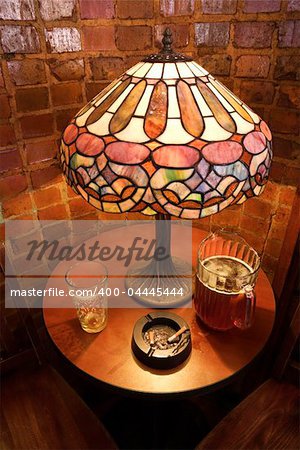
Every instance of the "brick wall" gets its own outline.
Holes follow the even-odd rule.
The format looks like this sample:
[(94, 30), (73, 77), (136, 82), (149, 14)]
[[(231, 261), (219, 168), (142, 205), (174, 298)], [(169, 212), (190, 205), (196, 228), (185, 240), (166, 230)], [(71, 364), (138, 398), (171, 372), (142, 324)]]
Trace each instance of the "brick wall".
[(63, 128), (78, 109), (124, 70), (158, 47), (164, 27), (169, 24), (174, 33), (174, 44), (177, 49), (192, 56), (228, 86), (268, 122), (273, 132), (275, 157), (272, 169), (272, 179), (261, 198), (249, 200), (241, 207), (232, 207), (215, 216), (199, 221), (197, 225), (208, 229), (220, 225), (230, 225), (240, 230), (244, 237), (263, 254), (263, 266), (272, 278), (281, 249), (299, 175), (299, 153), (297, 143), (299, 132), (299, 84), (300, 0), (43, 0), (0, 0), (1, 63), (0, 86), (0, 194), (2, 202), (2, 218), (37, 218), (43, 219), (84, 218), (109, 218), (87, 204), (66, 186), (56, 160), (57, 141)]

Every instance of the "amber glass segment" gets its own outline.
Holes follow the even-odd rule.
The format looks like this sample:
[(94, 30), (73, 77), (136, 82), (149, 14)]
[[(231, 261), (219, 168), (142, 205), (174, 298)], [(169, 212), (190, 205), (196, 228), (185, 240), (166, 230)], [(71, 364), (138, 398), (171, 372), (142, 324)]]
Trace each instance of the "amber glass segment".
[(128, 124), (131, 119), (134, 112), (143, 94), (146, 87), (146, 82), (147, 81), (143, 80), (136, 85), (129, 94), (119, 108), (116, 113), (113, 117), (110, 124), (110, 130), (112, 133), (116, 133), (124, 129)]
[(130, 79), (128, 79), (123, 82), (104, 100), (91, 114), (88, 118), (86, 124), (86, 126), (93, 124), (95, 122), (100, 119), (107, 110), (115, 101), (127, 87), (130, 83)]
[(244, 119), (250, 123), (253, 123), (253, 120), (246, 110), (243, 108), (241, 104), (237, 102), (233, 96), (229, 94), (222, 84), (211, 78), (210, 77), (210, 81), (212, 84), (218, 91)]
[(182, 117), (182, 121), (185, 128), (187, 132), (191, 134), (192, 136), (197, 137), (202, 133), (204, 124), (202, 117), (197, 106), (194, 98), (189, 86), (185, 82), (180, 80), (177, 85), (177, 89), (178, 99)]
[(155, 87), (151, 97), (150, 101), (146, 115), (145, 122), (145, 132), (150, 138), (154, 139), (160, 135), (164, 129), (166, 124), (167, 116), (167, 87), (164, 82), (160, 81)]
[(236, 127), (234, 122), (232, 118), (228, 112), (212, 91), (206, 86), (206, 84), (198, 80), (197, 83), (198, 88), (219, 124), (226, 130), (232, 133), (236, 132)]
[(86, 113), (89, 109), (103, 97), (121, 80), (117, 79), (112, 82), (105, 88), (84, 107), (81, 109), (75, 117), (79, 117)]

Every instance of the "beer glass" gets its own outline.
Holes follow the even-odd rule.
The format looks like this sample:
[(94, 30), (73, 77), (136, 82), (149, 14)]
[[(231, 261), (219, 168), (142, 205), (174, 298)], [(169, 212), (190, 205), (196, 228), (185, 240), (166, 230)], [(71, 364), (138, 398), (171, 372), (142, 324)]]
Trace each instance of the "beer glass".
[(107, 323), (108, 312), (107, 301), (107, 289), (108, 281), (106, 268), (101, 262), (81, 262), (73, 265), (67, 272), (65, 277), (68, 288), (69, 296), (72, 297), (80, 324), (83, 330), (89, 333), (96, 333), (102, 331), (105, 327)]
[(256, 299), (254, 290), (260, 265), (260, 258), (256, 251), (239, 235), (225, 230), (221, 230), (211, 234), (200, 243), (198, 254), (198, 268), (196, 276), (196, 286), (194, 300), (194, 307), (197, 314), (204, 324), (213, 329), (225, 331), (235, 327), (246, 329), (252, 325), (254, 317)]

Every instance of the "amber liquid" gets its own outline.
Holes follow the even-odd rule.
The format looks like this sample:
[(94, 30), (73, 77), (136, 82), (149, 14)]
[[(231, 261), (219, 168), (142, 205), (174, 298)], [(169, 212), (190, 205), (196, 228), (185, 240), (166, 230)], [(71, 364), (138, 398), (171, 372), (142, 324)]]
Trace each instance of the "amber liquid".
[(107, 308), (101, 308), (85, 306), (77, 307), (77, 315), (81, 326), (83, 330), (89, 333), (97, 333), (103, 330), (107, 323)]
[(246, 301), (245, 295), (241, 286), (241, 277), (244, 281), (249, 276), (250, 281), (253, 270), (244, 262), (234, 257), (222, 256), (208, 257), (203, 263), (204, 268), (196, 276), (196, 285), (194, 301), (195, 311), (200, 318), (208, 327), (218, 330), (228, 330), (233, 328), (235, 320), (245, 317)]

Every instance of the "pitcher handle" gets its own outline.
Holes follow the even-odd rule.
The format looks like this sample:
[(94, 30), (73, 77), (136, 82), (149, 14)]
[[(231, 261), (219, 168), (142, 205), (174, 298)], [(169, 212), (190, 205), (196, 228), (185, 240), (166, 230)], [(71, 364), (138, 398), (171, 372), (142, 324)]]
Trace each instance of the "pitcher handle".
[(244, 297), (245, 305), (243, 309), (243, 317), (239, 317), (234, 320), (234, 325), (239, 328), (244, 329), (250, 328), (252, 324), (254, 319), (254, 315), (256, 303), (256, 298), (253, 286), (249, 285), (247, 285), (243, 287), (245, 299)]

